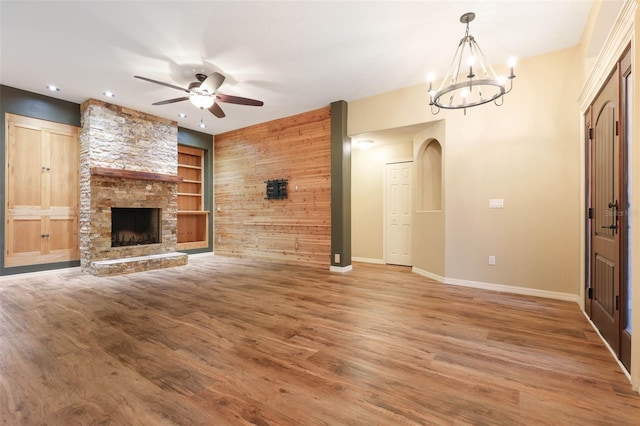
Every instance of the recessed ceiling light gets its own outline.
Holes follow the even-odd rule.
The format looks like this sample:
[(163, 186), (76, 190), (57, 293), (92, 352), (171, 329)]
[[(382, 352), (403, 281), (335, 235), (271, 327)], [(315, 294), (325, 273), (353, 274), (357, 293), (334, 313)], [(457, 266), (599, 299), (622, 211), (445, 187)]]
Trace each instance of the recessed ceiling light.
[(54, 85), (47, 85), (46, 88), (51, 91), (60, 91), (60, 88)]
[(185, 118), (188, 116), (184, 113), (180, 113), (177, 115), (181, 118)]
[(115, 94), (114, 93), (109, 91), (105, 91), (104, 93), (103, 91), (103, 95), (104, 95), (111, 98), (115, 97)]

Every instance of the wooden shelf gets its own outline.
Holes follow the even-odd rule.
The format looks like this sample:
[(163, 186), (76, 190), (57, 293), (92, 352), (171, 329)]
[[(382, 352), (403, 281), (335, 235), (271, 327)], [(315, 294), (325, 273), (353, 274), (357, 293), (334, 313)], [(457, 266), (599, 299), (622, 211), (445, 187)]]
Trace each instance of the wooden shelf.
[(201, 167), (197, 166), (188, 165), (184, 164), (179, 164), (178, 167), (181, 168), (192, 169), (201, 170)]

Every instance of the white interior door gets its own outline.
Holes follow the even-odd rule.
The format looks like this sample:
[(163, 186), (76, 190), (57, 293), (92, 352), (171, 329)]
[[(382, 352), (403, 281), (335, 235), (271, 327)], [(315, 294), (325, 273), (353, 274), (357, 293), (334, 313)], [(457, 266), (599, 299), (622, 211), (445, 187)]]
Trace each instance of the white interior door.
[(401, 163), (386, 164), (386, 262), (391, 264), (411, 266), (411, 188), (412, 162), (405, 162)]

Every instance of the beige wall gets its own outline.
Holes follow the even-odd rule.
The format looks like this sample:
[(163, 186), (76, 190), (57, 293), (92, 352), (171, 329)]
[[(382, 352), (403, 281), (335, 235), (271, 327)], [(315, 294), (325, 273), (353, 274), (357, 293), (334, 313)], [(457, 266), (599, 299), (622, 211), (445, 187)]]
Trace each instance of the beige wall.
[(408, 140), (404, 143), (378, 146), (374, 143), (373, 147), (364, 150), (354, 147), (352, 151), (352, 258), (383, 262), (384, 258), (384, 247), (383, 200), (385, 167), (386, 163), (402, 160), (412, 159), (412, 141)]
[[(578, 48), (573, 48), (524, 60), (518, 65), (514, 91), (508, 95), (502, 107), (488, 105), (468, 110), (465, 117), (461, 111), (443, 111), (437, 116), (432, 116), (427, 106), (426, 84), (412, 87), (349, 103), (349, 134), (378, 130), (444, 119), (445, 136), (443, 141), (445, 180), (445, 258), (444, 277), (454, 279), (499, 284), (574, 294), (579, 294), (579, 162), (580, 146), (577, 98), (580, 84), (569, 71), (578, 67)], [(421, 261), (420, 253), (428, 250), (429, 241), (420, 239), (413, 247), (416, 260)], [(505, 209), (488, 209), (489, 198), (505, 198)], [(488, 255), (496, 256), (497, 266), (488, 266)], [(353, 209), (353, 222), (358, 221), (357, 209)], [(422, 231), (418, 222), (415, 231)]]
[[(574, 48), (522, 60), (517, 68), (516, 88), (507, 96), (503, 107), (487, 106), (468, 111), (466, 117), (457, 111), (447, 114), (446, 201), (447, 208), (446, 223), (446, 277), (573, 294), (579, 294), (579, 243), (580, 239), (579, 168), (580, 143), (577, 100), (579, 84), (570, 71), (578, 67), (578, 51)], [(504, 198), (505, 209), (488, 209), (489, 198)], [(488, 255), (496, 255), (496, 266), (488, 266)]]
[[(445, 254), (446, 250), (445, 229), (445, 200), (446, 188), (442, 185), (442, 205), (440, 210), (426, 211), (416, 208), (413, 217), (413, 227), (412, 252), (413, 268), (421, 273), (425, 273), (434, 279), (442, 280), (445, 275)], [(421, 175), (421, 160), (423, 149), (433, 140), (437, 140), (441, 147), (443, 163), (442, 168), (442, 182), (443, 184), (446, 170), (444, 159), (446, 155), (445, 123), (442, 119), (431, 123), (422, 131), (413, 136), (413, 153), (416, 164), (415, 171), (414, 206), (420, 206), (419, 197), (422, 190), (421, 185), (429, 184), (433, 182), (423, 182)]]

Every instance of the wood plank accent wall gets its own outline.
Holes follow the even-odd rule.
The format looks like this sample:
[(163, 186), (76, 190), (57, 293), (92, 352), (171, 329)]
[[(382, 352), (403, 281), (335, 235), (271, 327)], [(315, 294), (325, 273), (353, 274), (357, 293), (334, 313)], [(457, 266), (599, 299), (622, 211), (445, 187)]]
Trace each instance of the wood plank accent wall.
[[(311, 266), (328, 268), (330, 264), (331, 224), (331, 136), (330, 107), (301, 114), (221, 134), (215, 136), (214, 148), (215, 228), (214, 248), (215, 254), (289, 263), (303, 263)], [(288, 198), (284, 200), (266, 200), (266, 180), (288, 179)]]

